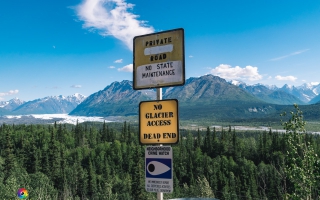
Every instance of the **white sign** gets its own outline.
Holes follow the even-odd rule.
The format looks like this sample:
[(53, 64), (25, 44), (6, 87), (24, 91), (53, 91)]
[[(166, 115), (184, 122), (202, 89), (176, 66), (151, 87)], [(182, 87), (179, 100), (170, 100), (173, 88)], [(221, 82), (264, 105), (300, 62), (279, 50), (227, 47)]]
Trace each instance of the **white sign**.
[(134, 37), (133, 48), (133, 89), (137, 90), (142, 89), (183, 85), (185, 84), (185, 70), (184, 37), (184, 30), (182, 28), (139, 36)]
[(142, 87), (145, 85), (155, 85), (162, 84), (166, 85), (166, 84), (183, 82), (183, 66), (181, 61), (172, 61), (168, 62), (164, 62), (151, 64), (139, 67), (137, 67), (136, 74), (137, 74), (136, 85), (138, 87)]
[(172, 147), (168, 146), (147, 146), (145, 152), (145, 172), (146, 178), (145, 187), (147, 192), (152, 192), (173, 193), (173, 174), (172, 151)]

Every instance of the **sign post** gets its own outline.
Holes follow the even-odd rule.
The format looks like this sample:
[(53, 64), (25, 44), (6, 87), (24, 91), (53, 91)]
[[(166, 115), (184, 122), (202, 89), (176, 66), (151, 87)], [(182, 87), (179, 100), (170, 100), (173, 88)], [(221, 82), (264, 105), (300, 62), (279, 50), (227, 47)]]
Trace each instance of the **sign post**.
[[(157, 88), (157, 101), (150, 101), (140, 102), (139, 107), (139, 138), (140, 144), (156, 144), (158, 148), (169, 148), (164, 155), (157, 151), (149, 151), (152, 147), (147, 147), (145, 156), (146, 158), (146, 190), (150, 192), (157, 192), (157, 200), (163, 200), (163, 192), (173, 192), (172, 170), (172, 147), (163, 147), (162, 144), (175, 144), (179, 142), (178, 100), (174, 99), (170, 100), (162, 100), (162, 87), (176, 86), (185, 84), (185, 65), (184, 42), (184, 30), (183, 28), (133, 37), (133, 89), (137, 90), (144, 89)], [(165, 169), (168, 171), (158, 174), (154, 172), (158, 169)], [(155, 156), (156, 152), (158, 157), (148, 157), (151, 155)], [(154, 179), (164, 178), (166, 180), (154, 180)], [(169, 154), (170, 158), (166, 157)]]

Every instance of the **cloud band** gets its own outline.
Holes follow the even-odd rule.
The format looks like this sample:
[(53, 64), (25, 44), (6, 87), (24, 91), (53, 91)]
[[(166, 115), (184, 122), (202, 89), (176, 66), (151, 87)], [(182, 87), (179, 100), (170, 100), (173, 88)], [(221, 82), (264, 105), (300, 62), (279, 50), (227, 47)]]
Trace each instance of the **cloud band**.
[(142, 35), (154, 32), (154, 28), (150, 26), (147, 26), (145, 21), (140, 21), (136, 19), (140, 16), (131, 13), (127, 10), (134, 8), (134, 4), (126, 3), (125, 0), (84, 0), (82, 4), (78, 5), (76, 9), (78, 17), (84, 22), (83, 28), (95, 29), (98, 30), (100, 34), (104, 36), (111, 35), (125, 43), (125, 44), (131, 51), (133, 48), (133, 37), (138, 35)]

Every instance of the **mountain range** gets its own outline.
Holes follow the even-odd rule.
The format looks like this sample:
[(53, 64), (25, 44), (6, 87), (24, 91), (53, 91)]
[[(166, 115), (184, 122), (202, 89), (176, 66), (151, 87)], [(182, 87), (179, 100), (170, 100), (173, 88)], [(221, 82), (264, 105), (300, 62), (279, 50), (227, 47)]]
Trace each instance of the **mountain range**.
[(4, 102), (0, 102), (0, 114), (50, 114), (69, 113), (74, 109), (86, 98), (84, 95), (76, 93), (77, 94), (71, 95), (66, 97), (61, 95), (57, 96), (50, 96), (33, 100), (26, 102), (17, 98)]
[[(304, 105), (304, 109), (313, 109), (312, 116), (314, 117), (319, 115), (320, 111), (314, 112), (320, 105), (320, 84), (304, 84), (298, 87), (286, 85), (280, 88), (261, 84), (251, 85), (238, 81), (233, 81), (229, 82), (217, 76), (209, 75), (198, 77), (192, 77), (186, 80), (185, 85), (181, 86), (163, 88), (163, 99), (179, 99), (180, 119), (201, 118), (220, 120), (228, 120), (233, 119), (242, 120), (252, 118), (267, 118), (271, 119), (281, 111), (284, 110), (293, 104)], [(139, 103), (145, 101), (156, 99), (156, 89), (144, 90), (133, 90), (132, 85), (132, 81), (125, 80), (120, 82), (113, 82), (102, 90), (92, 94), (87, 98), (81, 94), (77, 94), (66, 97), (62, 96), (54, 96), (42, 98), (27, 102), (18, 99), (14, 99), (6, 102), (0, 102), (0, 115), (9, 114), (44, 114), (67, 113), (71, 115), (92, 116), (122, 116), (137, 115)], [(306, 105), (311, 103), (315, 105)]]
[(12, 99), (8, 101), (1, 101), (0, 104), (0, 108), (12, 111), (13, 110), (20, 106), (21, 105), (25, 103), (26, 102), (17, 98), (13, 98), (15, 99)]
[[(186, 82), (184, 86), (172, 87), (166, 88), (163, 92), (163, 99), (179, 99), (179, 108), (182, 112), (181, 115), (188, 116), (196, 109), (204, 110), (199, 113), (202, 117), (206, 113), (217, 108), (229, 110), (230, 106), (228, 104), (240, 105), (245, 104), (249, 106), (257, 104), (262, 105), (264, 102), (236, 86), (229, 83), (225, 80), (216, 76), (208, 75), (197, 78), (189, 78)], [(102, 116), (123, 115), (138, 115), (138, 106), (140, 101), (155, 100), (156, 96), (156, 90), (133, 90), (131, 81), (125, 80), (121, 82), (115, 82), (98, 92), (91, 95), (74, 109), (70, 114), (71, 115)], [(234, 112), (231, 109), (230, 112)]]
[[(289, 105), (296, 104), (302, 105), (306, 103), (292, 94), (285, 92), (284, 88), (279, 88), (270, 86), (266, 86), (259, 84), (252, 86), (241, 84), (235, 84), (217, 76), (210, 75), (206, 75), (196, 78), (194, 77), (187, 79), (185, 85), (181, 86), (164, 88), (163, 93), (163, 99), (179, 99), (180, 119), (202, 118), (218, 120), (228, 120), (233, 119), (242, 120), (252, 118), (272, 118)], [(122, 115), (126, 116), (138, 114), (138, 106), (140, 101), (153, 100), (156, 98), (156, 90), (133, 90), (131, 81), (126, 80), (121, 82), (114, 82), (102, 90), (91, 95), (75, 108), (70, 114), (71, 115), (103, 116)]]
[[(283, 87), (279, 88), (273, 84), (272, 86), (259, 84), (251, 85), (247, 85), (246, 83), (239, 81), (231, 81), (232, 84), (236, 85), (257, 97), (267, 102), (272, 103), (283, 105), (288, 105), (294, 102), (298, 104), (313, 104), (319, 101), (314, 100), (320, 93), (320, 83), (306, 83), (302, 85), (297, 87), (286, 84)], [(271, 97), (273, 96), (279, 96), (277, 97)], [(320, 101), (320, 97), (319, 98)]]

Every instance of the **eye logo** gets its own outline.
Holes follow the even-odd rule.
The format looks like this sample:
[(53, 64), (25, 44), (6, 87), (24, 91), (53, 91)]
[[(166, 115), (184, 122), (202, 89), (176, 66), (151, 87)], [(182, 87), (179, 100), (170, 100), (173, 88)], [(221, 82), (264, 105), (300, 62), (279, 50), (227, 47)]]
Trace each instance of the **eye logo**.
[(156, 161), (152, 161), (148, 163), (147, 168), (147, 169), (150, 174), (155, 176), (156, 175), (162, 174), (170, 170), (170, 168), (166, 165), (160, 162)]
[(17, 193), (18, 198), (22, 199), (26, 199), (28, 196), (28, 191), (24, 188), (20, 188)]
[(162, 158), (146, 158), (145, 168), (146, 178), (155, 178), (172, 179), (172, 159)]

